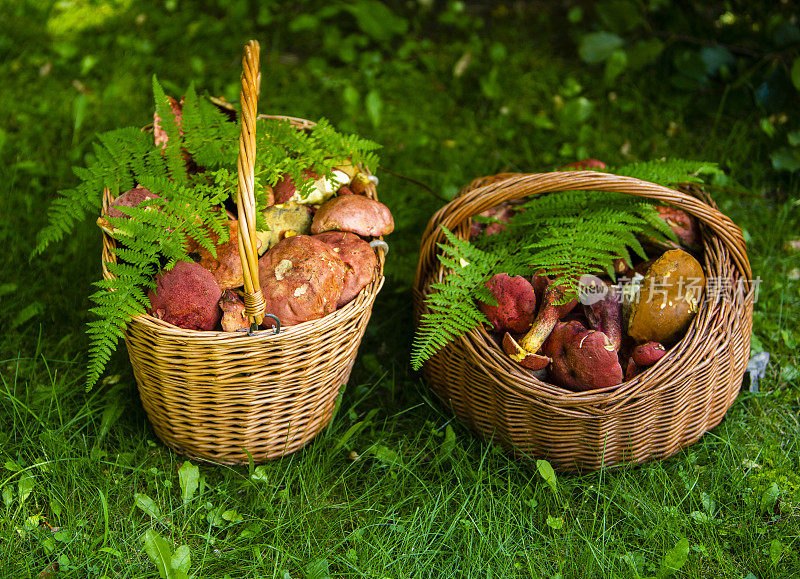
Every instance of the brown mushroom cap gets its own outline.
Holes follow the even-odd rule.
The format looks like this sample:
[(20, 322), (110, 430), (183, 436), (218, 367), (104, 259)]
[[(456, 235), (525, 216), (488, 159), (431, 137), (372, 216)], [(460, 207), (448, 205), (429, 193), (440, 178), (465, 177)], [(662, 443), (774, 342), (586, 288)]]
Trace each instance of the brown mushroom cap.
[(212, 274), (197, 263), (181, 261), (177, 263), (171, 270), (162, 272), (156, 276), (156, 289), (147, 293), (151, 306), (149, 311), (153, 316), (182, 328), (197, 330), (212, 330), (218, 323), (222, 313), (219, 307), (219, 302), (222, 292)]
[[(216, 245), (216, 258), (209, 251), (190, 238), (189, 243), (189, 252), (199, 255), (199, 264), (212, 273), (221, 289), (226, 290), (243, 286), (243, 271), (238, 246), (238, 220), (228, 220), (229, 238), (227, 242)], [(212, 239), (215, 243), (219, 240), (216, 235), (212, 234)]]
[(319, 207), (315, 214), (311, 227), (311, 233), (315, 234), (327, 231), (348, 231), (365, 237), (386, 235), (392, 232), (394, 228), (394, 222), (390, 211), (384, 204), (364, 196), (358, 195), (346, 195), (332, 198)]
[(361, 195), (365, 194), (369, 187), (370, 183), (369, 176), (362, 172), (357, 172), (353, 176), (349, 185), (349, 189), (355, 194)]
[(621, 383), (623, 378), (623, 372), (614, 346), (603, 332), (588, 330), (578, 321), (558, 323), (543, 346), (543, 351), (552, 361), (549, 367), (549, 375), (552, 382), (575, 391), (583, 391), (611, 386)]
[(375, 252), (368, 243), (353, 233), (337, 231), (331, 231), (318, 234), (312, 237), (320, 240), (329, 245), (345, 264), (345, 271), (343, 289), (336, 308), (341, 307), (356, 297), (366, 285), (372, 281), (378, 262)]
[(521, 276), (510, 276), (504, 272), (493, 276), (485, 284), (496, 300), (498, 305), (494, 306), (482, 302), (478, 304), (481, 311), (487, 318), (494, 332), (508, 332), (520, 334), (527, 332), (535, 318), (537, 301), (533, 286), (528, 280)]
[(334, 311), (341, 295), (344, 283), (345, 269), (344, 263), (334, 251), (325, 242), (310, 236), (298, 235), (283, 239), (259, 259), (259, 279), (262, 293), (266, 303), (266, 312), (277, 316), (284, 327), (320, 318)]
[(127, 218), (130, 217), (117, 208), (119, 207), (138, 207), (143, 201), (151, 199), (160, 199), (160, 196), (156, 195), (146, 188), (142, 186), (139, 186), (127, 191), (116, 198), (110, 203), (105, 216), (115, 218)]
[(651, 265), (641, 284), (638, 302), (633, 305), (628, 322), (628, 334), (638, 342), (656, 341), (669, 346), (680, 340), (699, 309), (705, 278), (702, 267), (696, 259), (685, 251), (677, 249), (666, 252)]

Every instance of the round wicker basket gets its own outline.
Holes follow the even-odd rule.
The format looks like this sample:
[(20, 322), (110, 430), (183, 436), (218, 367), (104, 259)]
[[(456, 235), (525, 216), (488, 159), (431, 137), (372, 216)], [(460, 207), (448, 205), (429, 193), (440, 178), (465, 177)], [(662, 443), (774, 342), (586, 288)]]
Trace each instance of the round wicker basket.
[(424, 364), (423, 375), (444, 405), (461, 421), (483, 438), (497, 441), (519, 456), (544, 458), (561, 471), (586, 471), (663, 459), (698, 440), (700, 436), (720, 422), (738, 394), (748, 360), (755, 290), (741, 230), (700, 191), (690, 194), (635, 179), (590, 171), (574, 171), (537, 174), (503, 174), (476, 180), (432, 217), (423, 235), (413, 291), (416, 323), (427, 310), (424, 301), (432, 283), (440, 282), (447, 273), (438, 258), (438, 244), (445, 242), (442, 225), (463, 239), (468, 239), (472, 217), (502, 202), (538, 195), (573, 190), (611, 191), (650, 198), (679, 208), (698, 219), (703, 233), (705, 276), (728, 290), (705, 300), (684, 338), (655, 365), (633, 379), (613, 387), (577, 393), (538, 380), (507, 357), (482, 327), (452, 341)]
[[(372, 280), (353, 301), (321, 319), (281, 328), (277, 335), (272, 329), (245, 333), (185, 330), (149, 315), (138, 315), (128, 325), (124, 337), (143, 406), (157, 436), (169, 447), (191, 457), (226, 464), (261, 462), (290, 454), (307, 444), (331, 419), (339, 391), (348, 379), (376, 297), (383, 284), (384, 251), (376, 251), (379, 260)], [(261, 321), (265, 310), (258, 283), (258, 257), (255, 247), (255, 204), (253, 198), (256, 105), (259, 83), (257, 42), (246, 46), (242, 79), (242, 130), (239, 159), (239, 223), (239, 243), (245, 278), (245, 301), (251, 321)], [(105, 263), (116, 261), (114, 239), (104, 233), (102, 255), (104, 277), (110, 276)], [(281, 117), (299, 128), (310, 128), (314, 123), (303, 119)], [(108, 190), (104, 194), (103, 213), (112, 199)], [(365, 194), (377, 200), (372, 183)]]

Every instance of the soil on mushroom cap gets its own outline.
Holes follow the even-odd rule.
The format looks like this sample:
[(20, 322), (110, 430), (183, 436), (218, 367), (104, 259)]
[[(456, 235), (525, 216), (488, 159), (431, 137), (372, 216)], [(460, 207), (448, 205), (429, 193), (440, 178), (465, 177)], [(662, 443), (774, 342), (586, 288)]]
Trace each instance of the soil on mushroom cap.
[(378, 262), (375, 252), (369, 244), (358, 236), (349, 232), (331, 231), (312, 236), (324, 242), (332, 248), (343, 261), (346, 267), (343, 288), (336, 307), (341, 307), (354, 299), (367, 284), (373, 279)]
[(266, 305), (266, 312), (277, 316), (285, 327), (320, 318), (335, 311), (344, 286), (345, 264), (333, 250), (322, 241), (303, 234), (283, 239), (259, 259), (259, 280)]

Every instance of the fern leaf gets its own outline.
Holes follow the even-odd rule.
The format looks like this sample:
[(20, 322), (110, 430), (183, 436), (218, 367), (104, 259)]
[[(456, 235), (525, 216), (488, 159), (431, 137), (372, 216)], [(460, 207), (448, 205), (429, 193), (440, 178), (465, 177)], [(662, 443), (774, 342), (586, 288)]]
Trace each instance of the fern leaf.
[(488, 292), (483, 285), (495, 273), (503, 272), (512, 275), (529, 274), (533, 271), (523, 258), (500, 249), (492, 252), (487, 252), (457, 237), (447, 229), (442, 227), (447, 243), (439, 244), (439, 258), (449, 271), (443, 282), (433, 284), (424, 304), (429, 311), (421, 316), (418, 330), (412, 343), (411, 364), (415, 370), (451, 340), (463, 335), (487, 320), (480, 310), (476, 301), (489, 301)]
[(609, 170), (617, 175), (632, 177), (666, 186), (682, 183), (692, 182), (697, 183), (703, 182), (700, 174), (712, 174), (721, 172), (717, 163), (713, 163), (680, 159), (665, 159), (634, 163)]

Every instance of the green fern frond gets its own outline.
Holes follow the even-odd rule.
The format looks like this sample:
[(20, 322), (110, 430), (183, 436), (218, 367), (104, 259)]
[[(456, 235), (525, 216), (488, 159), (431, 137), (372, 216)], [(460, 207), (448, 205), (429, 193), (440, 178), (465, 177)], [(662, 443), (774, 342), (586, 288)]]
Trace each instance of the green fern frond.
[[(97, 382), (123, 334), (129, 320), (138, 315), (145, 313), (147, 307), (142, 301), (142, 293), (141, 286), (136, 283), (136, 278), (119, 278), (111, 289), (103, 287), (89, 297), (97, 305), (89, 310), (98, 318), (87, 324), (87, 333), (90, 337), (89, 356), (89, 363), (87, 373), (87, 390), (91, 389)], [(143, 277), (138, 280), (144, 282)]]
[(305, 171), (312, 171), (318, 175), (328, 177), (332, 176), (332, 168), (348, 157), (353, 163), (371, 171), (377, 166), (378, 157), (375, 151), (381, 147), (373, 142), (354, 135), (343, 135), (335, 131), (326, 119), (322, 119), (308, 131), (301, 131), (283, 119), (262, 119), (256, 131), (258, 152), (258, 160), (257, 173), (263, 182), (273, 187), (284, 174), (289, 175), (298, 188), (299, 195), (304, 198), (311, 192), (312, 182), (305, 178)]
[(721, 172), (717, 163), (713, 163), (680, 159), (664, 159), (634, 163), (609, 170), (617, 175), (633, 177), (639, 179), (666, 186), (682, 183), (703, 183), (702, 174), (717, 174)]
[(415, 370), (451, 340), (466, 333), (487, 320), (476, 304), (476, 300), (493, 304), (493, 298), (483, 285), (495, 273), (504, 272), (510, 275), (524, 275), (532, 271), (520, 256), (499, 248), (492, 252), (487, 252), (457, 237), (444, 226), (443, 232), (448, 243), (438, 245), (441, 251), (439, 258), (449, 272), (443, 282), (432, 284), (424, 306), (429, 311), (421, 316), (418, 329), (412, 344), (411, 363)]
[(41, 254), (51, 245), (58, 242), (73, 232), (78, 223), (83, 222), (90, 215), (96, 215), (101, 207), (103, 190), (107, 186), (114, 195), (133, 187), (136, 179), (131, 160), (135, 158), (147, 158), (153, 149), (152, 138), (145, 135), (139, 130), (130, 128), (111, 131), (99, 136), (99, 142), (94, 144), (94, 157), (85, 168), (74, 167), (73, 172), (82, 182), (74, 188), (60, 191), (58, 196), (48, 207), (48, 224), (38, 233), (36, 246), (32, 252), (31, 257)]
[(379, 144), (362, 138), (354, 134), (342, 136), (333, 128), (328, 120), (322, 118), (311, 131), (311, 136), (316, 142), (320, 150), (328, 151), (333, 159), (341, 159), (349, 157), (354, 164), (373, 171), (379, 162), (375, 151), (381, 148)]
[(208, 100), (199, 98), (192, 83), (184, 96), (181, 124), (183, 129), (183, 145), (195, 163), (203, 167), (212, 169), (229, 165), (232, 159), (236, 158), (238, 151), (239, 128), (237, 124), (229, 122), (228, 117)]

